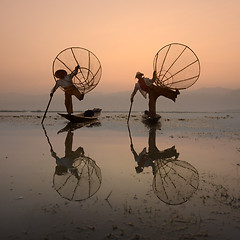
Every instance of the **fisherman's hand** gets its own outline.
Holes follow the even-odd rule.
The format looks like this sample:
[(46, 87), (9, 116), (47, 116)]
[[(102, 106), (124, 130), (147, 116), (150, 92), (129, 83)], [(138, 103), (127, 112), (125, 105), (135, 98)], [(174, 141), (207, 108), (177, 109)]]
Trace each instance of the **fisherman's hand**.
[(51, 156), (55, 158), (57, 157), (56, 153), (52, 150), (51, 151)]
[(153, 78), (156, 79), (157, 78), (156, 69), (153, 73)]
[(80, 67), (78, 64), (75, 68), (75, 70), (78, 70)]

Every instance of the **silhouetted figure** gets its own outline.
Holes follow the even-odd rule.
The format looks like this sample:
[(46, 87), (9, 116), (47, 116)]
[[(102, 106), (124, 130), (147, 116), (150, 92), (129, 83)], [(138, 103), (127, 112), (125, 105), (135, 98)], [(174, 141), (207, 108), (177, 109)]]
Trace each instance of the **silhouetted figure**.
[(151, 127), (149, 131), (148, 147), (148, 151), (147, 153), (146, 146), (138, 155), (134, 148), (132, 142), (130, 146), (132, 154), (133, 153), (135, 161), (136, 161), (138, 166), (135, 168), (137, 173), (138, 173), (142, 172), (145, 167), (147, 167), (151, 166), (153, 174), (154, 174), (154, 161), (159, 159), (162, 160), (170, 158), (178, 159), (179, 153), (176, 152), (175, 146), (173, 146), (162, 151), (159, 150), (156, 145), (156, 129), (155, 127)]
[(72, 152), (73, 137), (73, 133), (70, 131), (68, 131), (65, 141), (65, 156), (61, 158), (57, 156), (57, 155), (52, 148), (51, 151), (51, 156), (55, 158), (56, 159), (56, 163), (57, 165), (55, 170), (55, 174), (59, 175), (63, 175), (67, 173), (69, 170), (75, 177), (79, 178), (76, 167), (73, 166), (73, 164), (77, 158), (85, 156), (84, 155), (84, 151), (82, 147), (79, 147), (77, 150), (73, 151)]
[(66, 74), (68, 73), (64, 70), (62, 69), (56, 71), (55, 74), (56, 78), (58, 78), (55, 85), (51, 91), (50, 96), (52, 97), (54, 93), (57, 89), (58, 87), (62, 87), (65, 93), (65, 106), (68, 114), (72, 114), (73, 112), (72, 95), (73, 95), (79, 99), (80, 101), (83, 100), (84, 96), (84, 93), (80, 93), (79, 91), (74, 85), (72, 81), (73, 77), (77, 75), (79, 67), (79, 66), (80, 65), (76, 66), (74, 71), (70, 74)]
[(138, 80), (132, 93), (130, 99), (132, 103), (134, 98), (134, 97), (138, 90), (142, 94), (144, 98), (146, 98), (148, 93), (149, 99), (149, 117), (154, 119), (155, 117), (156, 119), (156, 103), (157, 99), (159, 96), (163, 96), (170, 99), (175, 102), (176, 98), (180, 94), (179, 90), (175, 90), (175, 91), (167, 87), (163, 87), (157, 86), (153, 83), (157, 80), (156, 71), (154, 71), (153, 74), (153, 78), (151, 79), (144, 77), (144, 74), (140, 72), (137, 72), (135, 78), (139, 79)]
[(84, 150), (82, 147), (78, 147), (75, 151), (72, 150), (73, 140), (73, 133), (69, 130), (66, 137), (65, 142), (65, 153), (64, 157), (58, 157), (56, 153), (53, 149), (52, 145), (48, 136), (46, 130), (42, 124), (44, 132), (50, 147), (50, 151), (52, 156), (56, 161), (57, 167), (56, 165), (55, 172), (53, 178), (53, 186), (54, 188), (60, 196), (71, 201), (81, 201), (89, 198), (95, 194), (99, 190), (102, 181), (101, 170), (93, 159), (84, 155)]
[(136, 162), (137, 162), (136, 172), (138, 173), (142, 172), (145, 167), (152, 166), (153, 180), (152, 185), (154, 194), (162, 201), (167, 204), (172, 205), (176, 205), (181, 204), (189, 200), (198, 188), (199, 182), (199, 177), (198, 172), (192, 165), (187, 162), (178, 159), (179, 155), (174, 146), (163, 151), (159, 151), (156, 145), (156, 127), (151, 127), (149, 131), (148, 148), (148, 152), (145, 147), (138, 155), (134, 149), (130, 132), (129, 128), (129, 133), (131, 144), (130, 146)]

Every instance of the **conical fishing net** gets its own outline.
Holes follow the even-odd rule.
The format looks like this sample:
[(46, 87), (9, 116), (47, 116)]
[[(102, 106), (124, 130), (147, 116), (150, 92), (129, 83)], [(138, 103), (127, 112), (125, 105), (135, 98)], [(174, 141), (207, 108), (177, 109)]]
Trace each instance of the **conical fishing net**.
[(198, 79), (200, 75), (200, 63), (198, 58), (196, 54), (187, 46), (182, 44), (176, 43), (171, 44), (167, 45), (160, 49), (157, 53), (154, 58), (153, 67), (157, 74), (157, 79), (155, 83), (157, 86), (166, 87), (173, 89), (179, 89), (179, 90), (188, 88), (194, 84)]
[(194, 193), (197, 189), (199, 184), (199, 176), (197, 170), (190, 164), (184, 161), (169, 159), (161, 160), (163, 159), (159, 159), (154, 162), (154, 171), (153, 188), (154, 192), (159, 199), (166, 203), (170, 205), (177, 205), (186, 202)]
[(53, 62), (53, 66), (52, 68), (55, 81), (57, 80), (54, 74), (58, 70), (63, 69), (69, 74), (74, 70), (77, 65), (81, 66), (76, 76), (74, 76), (73, 81), (74, 85), (78, 88), (80, 92), (86, 93), (90, 91), (96, 87), (100, 80), (102, 72), (101, 64), (97, 57), (90, 51), (86, 49), (78, 47), (70, 47), (60, 52), (56, 57)]
[(60, 175), (54, 174), (53, 181), (53, 185), (55, 189), (59, 194), (62, 197), (71, 201), (79, 201), (87, 199), (94, 195), (99, 189), (101, 185), (102, 180), (101, 171), (99, 167), (97, 166), (95, 161), (88, 157), (80, 157), (75, 160), (74, 165), (73, 163), (74, 168), (68, 170), (64, 175)]

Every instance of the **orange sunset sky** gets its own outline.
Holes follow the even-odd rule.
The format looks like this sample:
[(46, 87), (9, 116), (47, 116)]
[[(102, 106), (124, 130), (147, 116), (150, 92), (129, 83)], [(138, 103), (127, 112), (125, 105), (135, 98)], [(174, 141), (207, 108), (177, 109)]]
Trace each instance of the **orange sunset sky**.
[(0, 66), (1, 80), (1, 92), (8, 93), (20, 92), (28, 94), (40, 94), (49, 93), (54, 84), (52, 73), (52, 63), (56, 55), (62, 50), (68, 47), (75, 46), (86, 48), (93, 52), (100, 60), (103, 70), (101, 81), (94, 91), (99, 92), (112, 92), (132, 90), (135, 82), (135, 71), (142, 71), (147, 76), (152, 76), (154, 55), (162, 47), (173, 42), (183, 43), (190, 47), (199, 57), (201, 65), (201, 75), (198, 81), (191, 89), (210, 87), (240, 88), (240, 0), (234, 0), (148, 0), (38, 0), (15, 0), (11, 1), (1, 0), (0, 5), (1, 31), (1, 62)]

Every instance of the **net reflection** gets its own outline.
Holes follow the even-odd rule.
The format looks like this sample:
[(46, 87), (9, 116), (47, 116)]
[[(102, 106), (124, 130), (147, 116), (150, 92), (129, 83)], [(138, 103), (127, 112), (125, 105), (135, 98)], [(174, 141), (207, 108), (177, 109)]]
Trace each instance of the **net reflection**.
[[(102, 180), (101, 169), (99, 168), (94, 160), (87, 156), (85, 154), (83, 147), (79, 147), (75, 150), (72, 149), (73, 143), (73, 138), (74, 134), (73, 131), (73, 127), (68, 129), (65, 126), (63, 133), (67, 129), (67, 133), (65, 141), (65, 154), (63, 157), (59, 157), (53, 148), (44, 126), (43, 125), (44, 132), (49, 144), (50, 148), (51, 156), (56, 160), (56, 164), (55, 171), (53, 177), (53, 187), (58, 193), (61, 197), (70, 201), (81, 201), (89, 198), (93, 196), (99, 189), (101, 185)], [(76, 125), (74, 129), (77, 129)]]
[(156, 145), (156, 133), (157, 127), (153, 126), (149, 127), (148, 150), (146, 146), (138, 155), (134, 148), (130, 130), (129, 125), (128, 127), (130, 140), (131, 144), (130, 147), (137, 165), (135, 168), (137, 173), (141, 173), (147, 167), (151, 167), (153, 175), (153, 183), (152, 183), (154, 194), (163, 202), (169, 205), (178, 205), (183, 203), (189, 200), (198, 188), (199, 184), (199, 175), (197, 170), (189, 163), (185, 161), (179, 160), (179, 154), (174, 146), (173, 146), (162, 151), (159, 150)]

